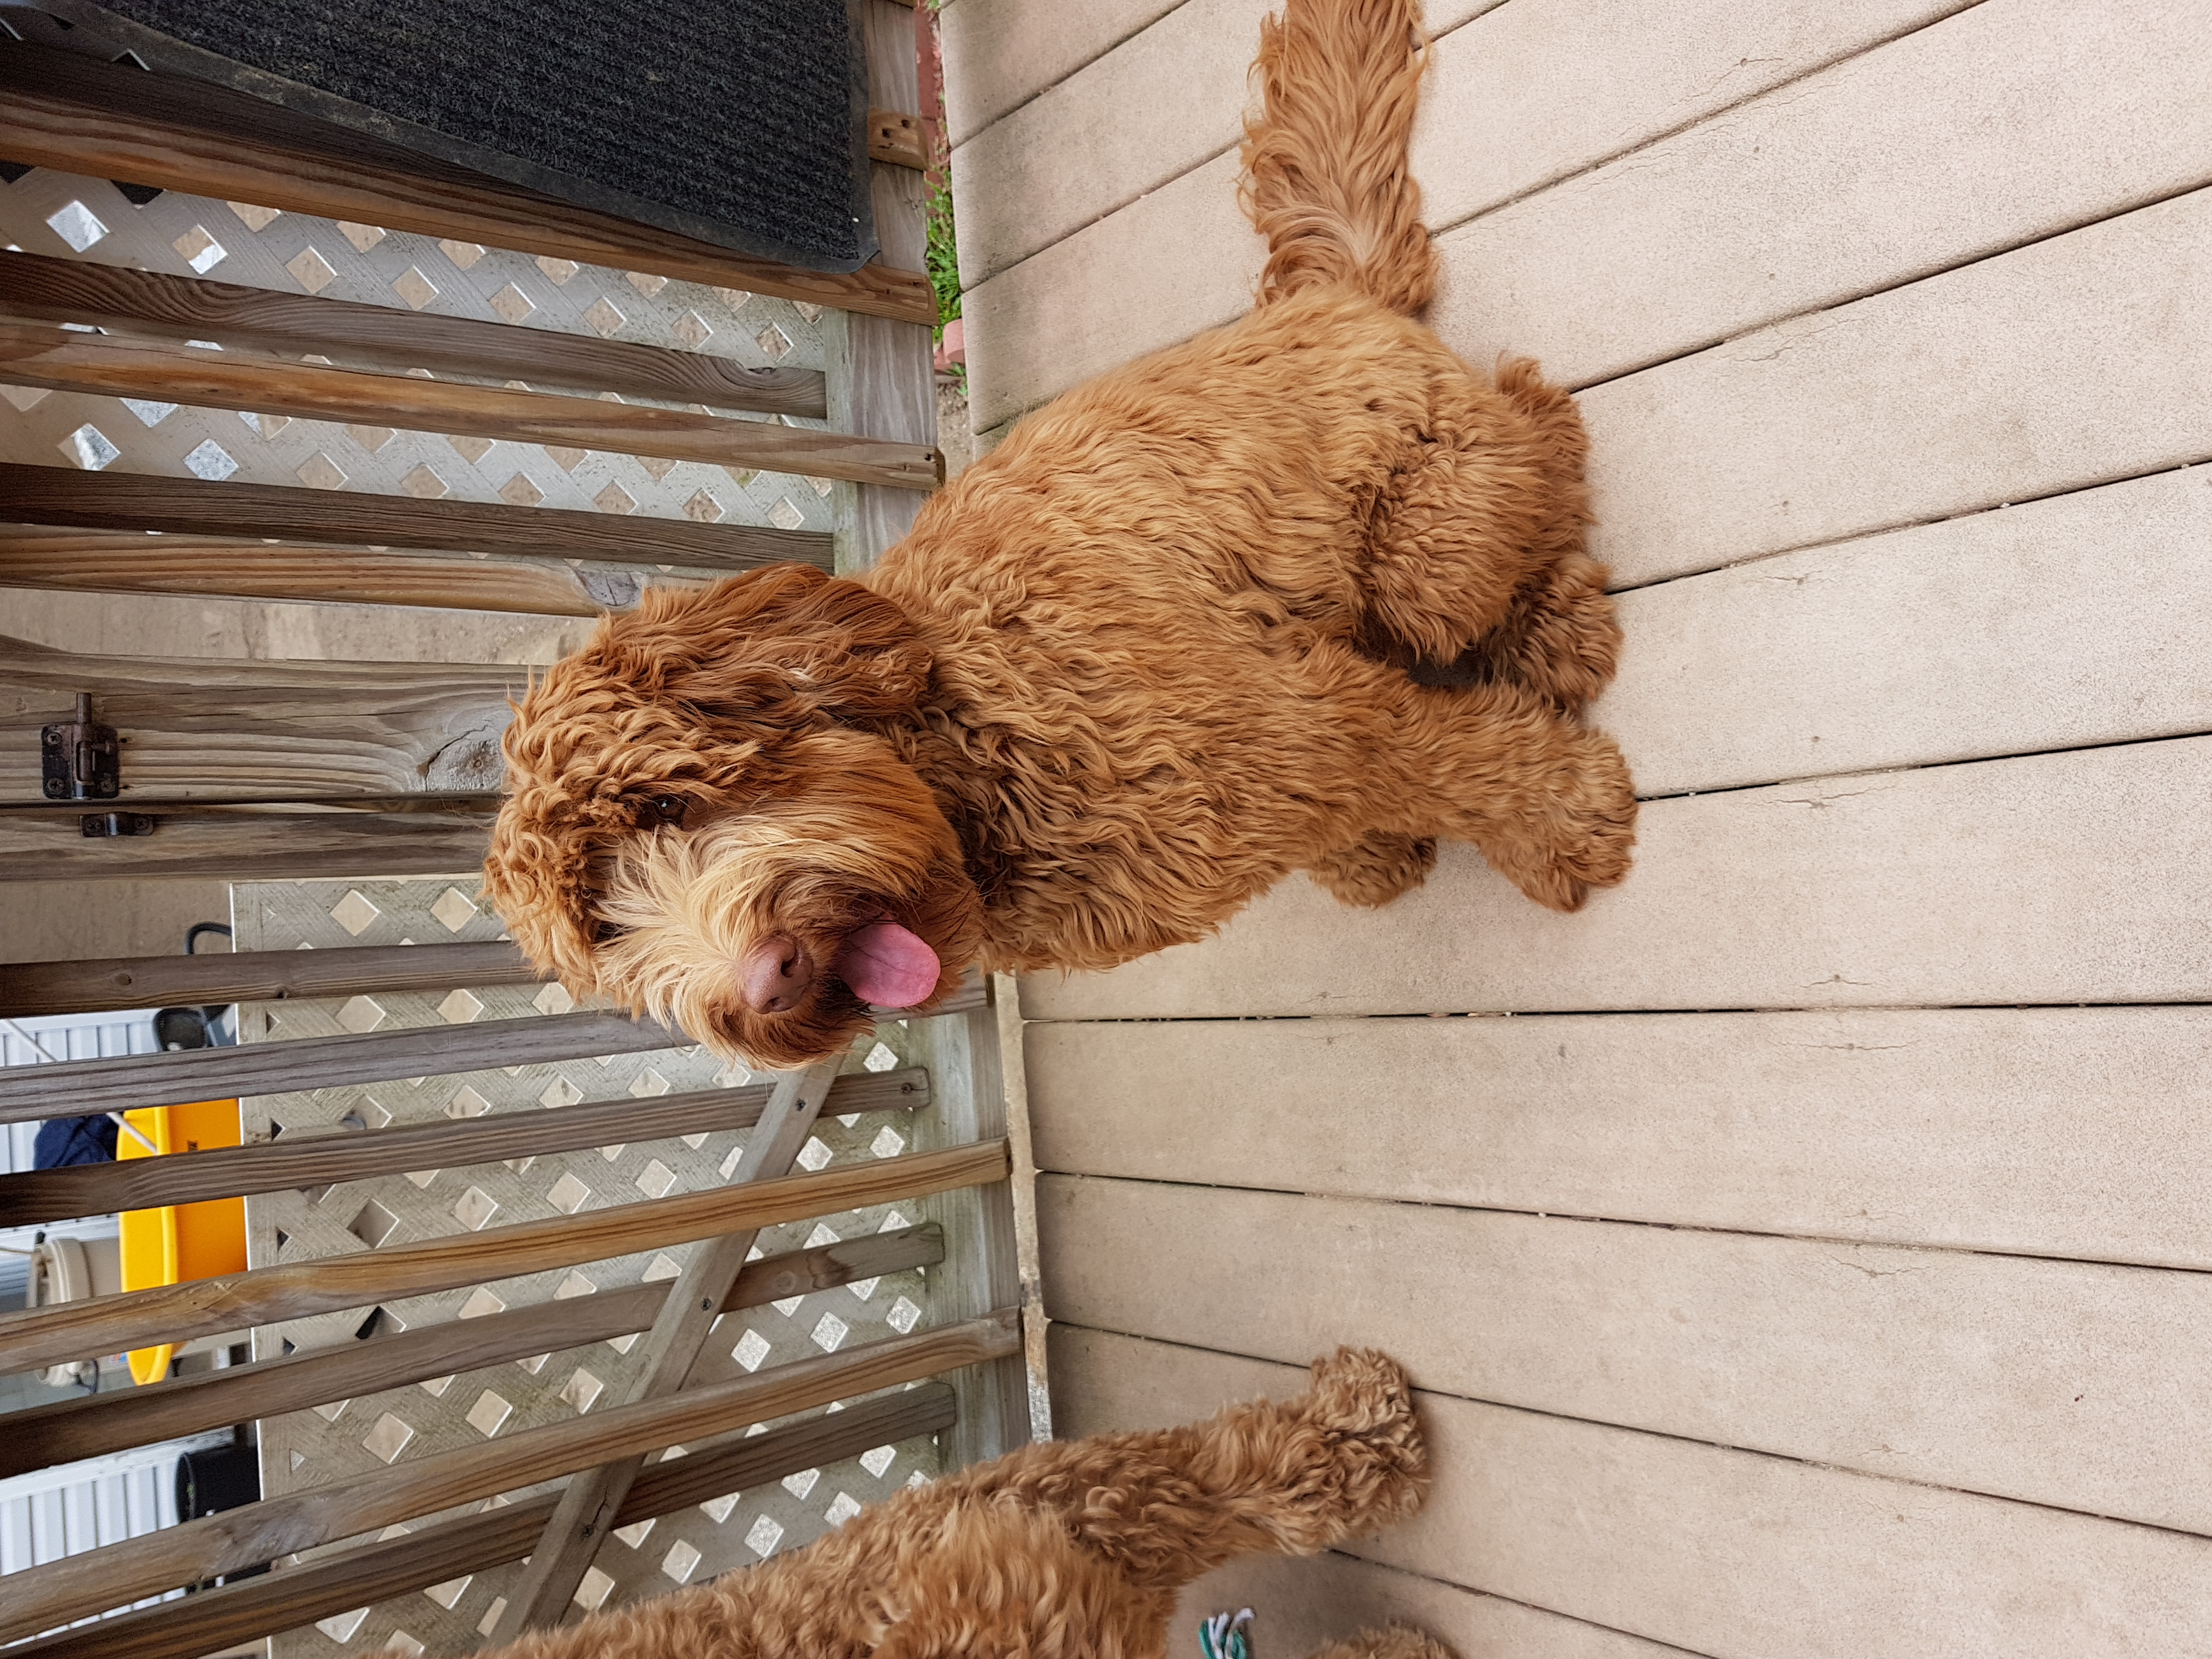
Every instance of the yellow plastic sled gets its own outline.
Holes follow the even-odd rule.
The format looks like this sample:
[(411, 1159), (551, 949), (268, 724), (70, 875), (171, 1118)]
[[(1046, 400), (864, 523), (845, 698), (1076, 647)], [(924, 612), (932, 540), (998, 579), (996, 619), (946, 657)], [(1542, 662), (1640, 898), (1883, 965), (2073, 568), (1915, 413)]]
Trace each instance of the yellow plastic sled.
[[(232, 1198), (122, 1212), (118, 1218), (122, 1290), (130, 1291), (242, 1272), (246, 1265), (244, 1199)], [(131, 1110), (125, 1116), (154, 1146), (152, 1152), (129, 1133), (118, 1138), (119, 1160), (239, 1146), (241, 1139), (239, 1103), (233, 1099)], [(127, 1357), (134, 1381), (142, 1385), (167, 1377), (177, 1345), (165, 1344), (131, 1351)]]

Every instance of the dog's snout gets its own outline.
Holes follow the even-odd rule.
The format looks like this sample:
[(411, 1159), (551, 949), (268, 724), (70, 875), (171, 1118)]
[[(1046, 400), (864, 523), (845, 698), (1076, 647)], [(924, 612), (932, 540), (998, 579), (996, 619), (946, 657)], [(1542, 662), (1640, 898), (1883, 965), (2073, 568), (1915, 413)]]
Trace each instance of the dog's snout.
[(781, 1013), (797, 1007), (813, 982), (813, 965), (805, 950), (788, 935), (776, 934), (757, 944), (738, 967), (740, 993), (747, 1006), (757, 1013)]

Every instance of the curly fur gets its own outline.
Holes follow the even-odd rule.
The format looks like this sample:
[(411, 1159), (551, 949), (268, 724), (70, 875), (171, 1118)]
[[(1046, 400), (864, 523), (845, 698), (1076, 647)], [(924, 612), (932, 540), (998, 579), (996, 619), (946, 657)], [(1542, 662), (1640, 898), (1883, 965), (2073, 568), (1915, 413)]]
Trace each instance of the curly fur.
[[(1263, 1552), (1309, 1555), (1397, 1522), (1417, 1509), (1426, 1487), (1425, 1455), (1408, 1385), (1399, 1366), (1382, 1354), (1346, 1348), (1313, 1364), (1310, 1391), (1286, 1403), (1243, 1403), (1196, 1425), (1031, 1445), (889, 1498), (804, 1548), (706, 1584), (592, 1616), (565, 1629), (528, 1634), (490, 1659), (917, 1659), (970, 1654), (979, 1659), (1156, 1659), (1164, 1652), (1177, 1589), (1228, 1559)], [(1435, 1659), (1432, 1655), (1386, 1647), (1370, 1659)]]
[[(794, 1066), (857, 1036), (871, 1016), (834, 969), (854, 930), (890, 918), (935, 950), (947, 994), (964, 968), (1097, 969), (1204, 937), (1291, 870), (1305, 869), (1346, 902), (1378, 906), (1422, 881), (1441, 836), (1469, 841), (1532, 899), (1564, 911), (1627, 872), (1636, 803), (1620, 753), (1581, 714), (1612, 676), (1618, 639), (1602, 568), (1584, 553), (1583, 434), (1572, 402), (1522, 362), (1478, 378), (1410, 315), (1431, 292), (1435, 270), (1405, 155), (1424, 55), (1417, 0), (1293, 0), (1263, 31), (1258, 70), (1267, 101), (1246, 142), (1244, 202), (1271, 247), (1256, 309), (1245, 319), (1091, 381), (1039, 413), (923, 508), (910, 535), (861, 581), (778, 567), (615, 617), (526, 698), (506, 741), (512, 792), (495, 834), (486, 890), (529, 956), (580, 994), (673, 1015), (692, 1036), (753, 1063)], [(740, 967), (768, 937), (820, 967), (802, 1003), (763, 1010), (744, 994)], [(684, 806), (680, 823), (646, 808), (666, 791)]]

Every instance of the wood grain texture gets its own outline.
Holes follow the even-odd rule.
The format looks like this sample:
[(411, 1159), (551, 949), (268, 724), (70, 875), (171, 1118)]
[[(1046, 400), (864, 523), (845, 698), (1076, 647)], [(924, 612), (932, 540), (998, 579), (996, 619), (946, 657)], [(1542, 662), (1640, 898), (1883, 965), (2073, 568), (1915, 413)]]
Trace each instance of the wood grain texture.
[[(526, 1550), (556, 1501), (550, 1494), (418, 1528), (406, 1535), (196, 1594), (187, 1601), (166, 1603), (23, 1644), (17, 1650), (37, 1659), (191, 1659), (227, 1645), (407, 1593), (436, 1581), (506, 1564)], [(930, 1383), (717, 1445), (693, 1446), (684, 1459), (654, 1465), (641, 1474), (616, 1519), (618, 1526), (634, 1523), (722, 1495), (856, 1455), (872, 1447), (943, 1430), (957, 1420), (953, 1393), (942, 1383)]]
[[(665, 1281), (522, 1307), (476, 1319), (456, 1320), (144, 1386), (30, 1408), (14, 1424), (23, 1432), (0, 1437), (0, 1478), (228, 1425), (301, 1410), (371, 1392), (621, 1337), (648, 1328), (667, 1295)], [(773, 1255), (746, 1265), (721, 1305), (726, 1312), (940, 1261), (945, 1255), (941, 1229), (925, 1224), (805, 1250)]]
[(48, 389), (120, 397), (150, 397), (200, 406), (374, 424), (881, 483), (927, 491), (942, 481), (942, 459), (933, 448), (646, 405), (286, 362), (107, 335), (88, 335), (46, 325), (0, 322), (0, 380)]
[(1656, 1224), (2212, 1271), (2212, 1250), (2195, 1196), (2212, 1188), (2212, 1143), (2174, 1130), (2203, 1111), (2202, 1054), (2212, 1048), (2212, 1012), (2198, 1006), (1538, 1016), (1472, 1019), (1030, 1024), (1025, 1042), (1038, 1157), (1048, 1170), (1638, 1221)]
[(201, 339), (294, 354), (318, 353), (393, 371), (416, 368), (569, 389), (659, 398), (732, 409), (819, 418), (826, 413), (822, 375), (809, 370), (747, 368), (729, 359), (648, 345), (347, 301), (15, 252), (0, 252), (0, 315), (58, 323), (76, 323), (182, 340)]
[(849, 1208), (1005, 1178), (1007, 1161), (1001, 1141), (635, 1204), (370, 1251), (0, 1316), (0, 1371), (29, 1369), (57, 1358), (114, 1352), (149, 1340), (176, 1341), (539, 1271)]
[(221, 483), (0, 462), (0, 498), (8, 517), (33, 524), (120, 531), (160, 531), (325, 543), (556, 556), (601, 562), (659, 564), (736, 571), (786, 560), (830, 568), (830, 538), (822, 532), (485, 503), (226, 482)]
[(1176, 8), (1182, 0), (1109, 0), (1054, 13), (1048, 25), (1022, 0), (948, 0), (939, 13), (945, 67), (948, 140), (957, 146)]
[(2195, 467), (1771, 558), (1625, 593), (1619, 611), (1627, 639), (1620, 675), (1592, 716), (1622, 744), (1641, 793), (1662, 795), (1771, 783), (1774, 781), (2140, 740), (2212, 731), (2212, 658), (2203, 648), (2203, 620), (2212, 610), (2212, 467)]
[[(981, 432), (1025, 413), (1085, 380), (1208, 328), (1232, 322), (1249, 310), (1267, 250), (1236, 204), (1238, 160), (1233, 152), (1222, 155), (965, 292), (963, 300), (973, 425)], [(988, 216), (995, 208), (969, 188), (957, 167), (952, 176), (957, 219)]]
[[(599, 1553), (642, 1465), (641, 1455), (624, 1455), (573, 1474), (546, 1522), (491, 1632), (494, 1640), (512, 1641), (531, 1628), (559, 1624), (586, 1571)], [(688, 1381), (753, 1247), (757, 1229), (741, 1226), (702, 1243), (672, 1283), (643, 1340), (643, 1352), (623, 1393), (622, 1403), (634, 1404), (672, 1395)], [(778, 1077), (728, 1184), (738, 1187), (787, 1177), (820, 1115), (845, 1056), (842, 1053)]]
[(398, 149), (227, 89), (145, 74), (133, 68), (11, 42), (0, 51), (0, 145), (9, 160), (337, 219), (489, 245), (926, 323), (934, 321), (934, 299), (924, 273), (872, 264), (846, 274), (793, 268), (585, 209)]
[(1301, 876), (1290, 878), (1202, 945), (1179, 946), (1106, 974), (1024, 979), (1024, 1012), (1043, 1018), (2101, 1003), (2206, 1000), (2212, 994), (2212, 837), (2200, 805), (2212, 778), (2212, 738), (2185, 738), (1647, 802), (1640, 816), (1635, 872), (1571, 917), (1540, 911), (1486, 868), (1471, 848), (1451, 845), (1428, 884), (1380, 914), (1343, 908)]
[(0, 1121), (25, 1121), (65, 1112), (105, 1111), (295, 1091), (681, 1046), (684, 1036), (651, 1021), (607, 1012), (584, 1012), (538, 1018), (499, 1019), (202, 1049), (13, 1067), (0, 1074)]
[(2141, 476), (2207, 459), (2212, 443), (2196, 393), (2212, 368), (2212, 191), (2198, 191), (1850, 304), (1789, 321), (1583, 392), (1578, 399), (1591, 440), (1595, 553), (1612, 564), (1615, 583), (1632, 586), (1773, 553)]
[[(91, 532), (24, 526), (0, 526), (0, 586), (100, 592), (144, 592), (457, 609), (551, 616), (592, 617), (634, 607), (647, 585), (637, 574), (572, 569), (556, 563), (483, 559), (465, 554), (405, 553), (299, 544), (270, 544), (246, 538)], [(679, 579), (657, 578), (653, 586), (689, 586)]]
[[(2191, 1381), (2212, 1366), (2212, 1278), (2199, 1273), (1765, 1237), (1403, 1203), (1054, 1176), (1039, 1183), (1047, 1299), (1056, 1321), (1295, 1363), (1345, 1340), (1388, 1351), (1430, 1390), (2212, 1536), (2212, 1499), (2196, 1474), (2209, 1452)], [(1438, 1318), (1437, 1294), (1480, 1318)]]
[[(2087, 9), (2063, 0), (1993, 0), (1789, 85), (1438, 239), (1445, 278), (1431, 324), (1470, 362), (1489, 362), (1503, 349), (1539, 356), (1553, 378), (1571, 386), (1608, 380), (1801, 313), (1816, 312), (2141, 206), (2212, 179), (2212, 117), (2194, 70), (2212, 51), (2212, 18), (2151, 0), (2118, 0)], [(1857, 21), (1858, 8), (1828, 8), (1835, 16)]]
[(894, 110), (871, 108), (868, 113), (868, 154), (871, 161), (918, 170), (926, 169), (927, 163), (920, 117)]
[[(1983, 1659), (1993, 1653), (2157, 1659), (2212, 1651), (2212, 1543), (2201, 1538), (1426, 1393), (1419, 1396), (1435, 1482), (1423, 1511), (1408, 1522), (1351, 1547), (1360, 1557), (1703, 1654), (1835, 1659)], [(1055, 1403), (1070, 1435), (1182, 1422), (1256, 1393), (1282, 1399), (1304, 1387), (1304, 1369), (1055, 1326)]]
[[(1429, 26), (1441, 33), (1424, 87), (1412, 158), (1427, 222), (1437, 229), (1600, 162), (1960, 8), (1963, 0), (1877, 0), (1843, 8), (1806, 0), (1746, 9), (1723, 0), (1685, 0), (1664, 8), (1620, 8), (1599, 0), (1544, 0), (1492, 8), (1473, 1), (1430, 10)], [(1241, 84), (1213, 99), (1200, 137), (1186, 142), (1187, 170), (1099, 217), (1069, 216), (1062, 240), (976, 285), (963, 301), (976, 425), (982, 431), (1039, 405), (1092, 374), (1235, 319), (1248, 308), (1263, 251), (1235, 203)], [(1062, 30), (1008, 21), (1002, 0), (962, 0), (945, 21), (957, 143), (977, 137), (957, 112), (969, 82), (1058, 46)], [(1030, 198), (986, 189), (972, 167), (954, 173), (961, 224), (1012, 227), (1038, 216)], [(1009, 179), (1051, 197), (1080, 191), (1081, 166), (1046, 167), (1010, 153)], [(1507, 337), (1470, 359), (1485, 363), (1498, 347), (1527, 352), (1534, 342)], [(1079, 124), (1058, 142), (1086, 145), (1092, 130)], [(1190, 4), (1154, 27), (1172, 27)]]
[(188, 1583), (545, 1480), (613, 1456), (638, 1454), (933, 1375), (1018, 1346), (1013, 1320), (1008, 1316), (972, 1320), (783, 1366), (727, 1383), (603, 1411), (350, 1481), (295, 1492), (13, 1574), (9, 1597), (0, 1607), (0, 1640), (29, 1635), (167, 1588)]
[(0, 814), (0, 882), (131, 880), (206, 877), (248, 879), (473, 873), (481, 866), (488, 843), (491, 819), (425, 813), (352, 811), (290, 815), (204, 808), (157, 812), (154, 836), (111, 839), (88, 839), (81, 833), (75, 811)]
[[(1436, 233), (1715, 117), (1733, 121), (1736, 106), (1768, 89), (1797, 82), (1830, 64), (1855, 58), (1973, 5), (1976, 0), (1860, 0), (1843, 7), (1816, 0), (1777, 0), (1748, 9), (1727, 0), (1671, 0), (1663, 7), (1620, 8), (1602, 0), (1515, 0), (1442, 37), (1424, 82), (1410, 156), (1428, 226)], [(1964, 82), (1946, 90), (1947, 102), (1973, 93)]]
[[(751, 1126), (758, 1122), (773, 1091), (764, 1085), (573, 1105), (556, 1112), (525, 1111), (307, 1139), (288, 1137), (255, 1146), (0, 1176), (0, 1227), (257, 1194), (416, 1170), (448, 1168)], [(926, 1070), (912, 1067), (838, 1079), (825, 1109), (836, 1114), (917, 1110), (928, 1105), (931, 1088)]]
[(504, 773), (499, 741), (532, 672), (520, 665), (410, 665), (330, 662), (235, 663), (216, 659), (149, 659), (70, 654), (0, 637), (0, 805), (42, 805), (38, 732), (46, 723), (70, 718), (78, 693), (92, 694), (96, 714), (123, 737), (121, 807), (142, 802), (287, 801), (422, 794), (477, 797), (496, 793)]
[[(995, 1013), (981, 1010), (964, 1015), (932, 1019), (911, 1030), (908, 1052), (932, 1073), (934, 1108), (913, 1123), (915, 1148), (952, 1147), (970, 1140), (1004, 1141), (1008, 1127)], [(931, 1273), (932, 1308), (938, 1317), (963, 1317), (1019, 1304), (1022, 1294), (1010, 1182), (1003, 1180), (948, 1188), (923, 1202), (920, 1212), (944, 1227), (948, 1259)], [(947, 1468), (991, 1459), (1031, 1440), (1027, 1370), (1023, 1357), (1017, 1354), (951, 1380), (960, 1399), (961, 1423), (941, 1448)]]
[(349, 996), (375, 992), (529, 983), (538, 975), (513, 943), (500, 942), (152, 957), (0, 964), (0, 1015), (17, 1018), (125, 1007)]

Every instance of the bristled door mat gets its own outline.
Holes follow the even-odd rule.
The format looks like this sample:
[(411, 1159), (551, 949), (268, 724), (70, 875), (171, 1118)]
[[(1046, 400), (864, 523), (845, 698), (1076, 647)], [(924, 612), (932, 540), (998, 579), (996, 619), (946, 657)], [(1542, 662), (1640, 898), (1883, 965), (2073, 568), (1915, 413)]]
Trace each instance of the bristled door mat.
[(867, 190), (866, 65), (854, 0), (628, 0), (621, 5), (550, 6), (531, 0), (33, 0), (38, 8), (117, 44), (157, 73), (199, 78), (597, 211), (618, 215), (761, 258), (823, 270), (853, 270), (878, 252)]

